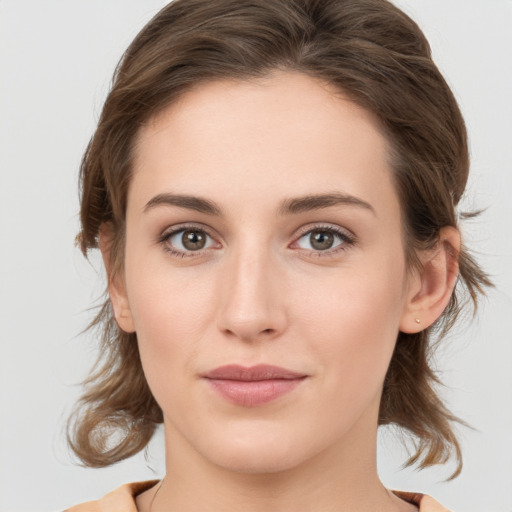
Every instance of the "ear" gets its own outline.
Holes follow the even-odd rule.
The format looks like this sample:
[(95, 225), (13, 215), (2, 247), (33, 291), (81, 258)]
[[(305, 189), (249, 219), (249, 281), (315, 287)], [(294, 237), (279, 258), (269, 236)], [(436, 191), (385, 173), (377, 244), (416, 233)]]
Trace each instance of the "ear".
[(416, 333), (430, 326), (439, 318), (450, 301), (456, 282), (458, 274), (458, 255), (461, 243), (459, 231), (455, 227), (448, 226), (440, 229), (439, 240), (433, 248), (424, 251), (419, 255), (423, 268), (410, 276), (407, 293), (406, 302), (400, 324), (399, 330), (406, 333)]
[(106, 224), (102, 224), (99, 231), (99, 245), (106, 271), (108, 283), (108, 290), (113, 310), (113, 313), (119, 327), (124, 331), (128, 333), (135, 332), (135, 328), (126, 290), (124, 279), (121, 269), (117, 269), (113, 267), (113, 262), (115, 258), (112, 254), (112, 248), (113, 234), (111, 226)]

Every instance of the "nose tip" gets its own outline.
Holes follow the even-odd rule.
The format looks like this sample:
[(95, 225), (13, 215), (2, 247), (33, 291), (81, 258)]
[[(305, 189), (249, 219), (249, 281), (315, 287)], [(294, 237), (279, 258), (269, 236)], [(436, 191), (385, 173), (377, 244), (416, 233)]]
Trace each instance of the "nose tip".
[(284, 312), (279, 308), (277, 297), (272, 297), (272, 302), (268, 301), (273, 292), (260, 284), (257, 289), (238, 284), (224, 306), (220, 319), (220, 326), (225, 335), (245, 341), (272, 339), (279, 335), (284, 330), (285, 320)]

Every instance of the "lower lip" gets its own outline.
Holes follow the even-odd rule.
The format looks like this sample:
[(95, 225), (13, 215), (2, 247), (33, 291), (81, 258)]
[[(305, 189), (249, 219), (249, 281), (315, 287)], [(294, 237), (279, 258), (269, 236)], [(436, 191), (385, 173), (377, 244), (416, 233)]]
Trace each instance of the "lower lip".
[(290, 392), (295, 388), (303, 381), (305, 377), (294, 379), (275, 379), (259, 381), (246, 381), (213, 379), (207, 379), (211, 387), (227, 400), (237, 405), (248, 407), (252, 407), (264, 404), (272, 401)]

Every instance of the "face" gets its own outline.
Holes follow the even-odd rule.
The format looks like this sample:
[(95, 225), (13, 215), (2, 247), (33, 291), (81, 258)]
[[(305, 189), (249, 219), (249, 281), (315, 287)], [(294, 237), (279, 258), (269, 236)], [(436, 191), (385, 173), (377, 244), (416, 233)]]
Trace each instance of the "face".
[(399, 201), (393, 185), (387, 143), (372, 115), (316, 80), (297, 73), (277, 73), (255, 81), (221, 81), (200, 85), (142, 127), (136, 147), (133, 179), (129, 189), (124, 274), (110, 290), (121, 328), (137, 333), (143, 367), (151, 390), (163, 411), (168, 447), (228, 469), (251, 472), (277, 471), (296, 466), (321, 454), (342, 452), (352, 445), (366, 450), (374, 440), (383, 381), (406, 308), (408, 282), (403, 247)]

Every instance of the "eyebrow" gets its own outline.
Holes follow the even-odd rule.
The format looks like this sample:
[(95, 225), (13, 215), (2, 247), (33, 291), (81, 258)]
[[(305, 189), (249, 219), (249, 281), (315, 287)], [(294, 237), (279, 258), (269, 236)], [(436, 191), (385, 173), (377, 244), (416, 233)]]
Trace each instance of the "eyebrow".
[[(339, 205), (346, 205), (359, 207), (370, 211), (376, 216), (374, 208), (367, 202), (361, 199), (351, 195), (340, 193), (328, 193), (326, 194), (317, 194), (288, 199), (282, 202), (278, 210), (278, 214), (283, 215), (292, 214), (296, 214), (308, 211), (317, 210)], [(144, 206), (143, 211), (146, 212), (158, 206), (167, 205), (194, 210), (206, 214), (216, 216), (222, 216), (222, 209), (214, 202), (203, 198), (189, 195), (163, 193), (155, 196)]]
[(194, 210), (203, 213), (216, 216), (221, 216), (221, 209), (212, 201), (194, 196), (186, 195), (179, 195), (164, 193), (163, 194), (159, 194), (152, 198), (144, 207), (143, 211), (146, 212), (158, 206), (165, 205), (177, 206), (182, 208)]
[(279, 209), (279, 214), (295, 214), (307, 211), (316, 210), (326, 208), (333, 206), (342, 205), (356, 206), (371, 211), (375, 216), (376, 214), (375, 209), (367, 202), (361, 199), (351, 195), (340, 193), (329, 193), (327, 194), (321, 194), (309, 195), (302, 197), (289, 199), (284, 201)]

